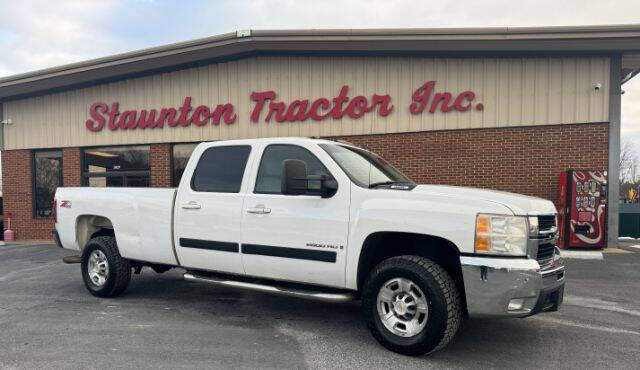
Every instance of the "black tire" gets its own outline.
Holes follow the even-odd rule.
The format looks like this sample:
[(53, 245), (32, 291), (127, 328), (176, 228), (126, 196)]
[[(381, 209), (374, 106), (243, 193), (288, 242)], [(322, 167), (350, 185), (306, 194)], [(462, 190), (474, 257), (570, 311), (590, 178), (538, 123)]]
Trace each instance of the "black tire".
[[(452, 340), (459, 328), (462, 318), (462, 307), (459, 293), (453, 280), (443, 268), (429, 259), (417, 256), (399, 256), (385, 260), (375, 267), (368, 277), (363, 287), (362, 298), (363, 315), (368, 327), (375, 339), (387, 349), (404, 355), (417, 356), (437, 351), (445, 346)], [(405, 278), (416, 284), (425, 295), (428, 306), (427, 322), (419, 333), (410, 337), (405, 337), (395, 334), (384, 326), (378, 313), (377, 300), (379, 291), (386, 282), (398, 278)]]
[[(123, 293), (128, 286), (131, 278), (131, 266), (128, 260), (122, 258), (118, 250), (115, 237), (111, 236), (101, 236), (93, 238), (89, 241), (83, 251), (81, 267), (84, 283), (88, 291), (93, 295), (99, 297), (114, 297)], [(108, 271), (105, 282), (101, 285), (98, 285), (91, 280), (89, 273), (89, 259), (92, 253), (97, 250), (101, 251), (106, 257), (108, 265)]]

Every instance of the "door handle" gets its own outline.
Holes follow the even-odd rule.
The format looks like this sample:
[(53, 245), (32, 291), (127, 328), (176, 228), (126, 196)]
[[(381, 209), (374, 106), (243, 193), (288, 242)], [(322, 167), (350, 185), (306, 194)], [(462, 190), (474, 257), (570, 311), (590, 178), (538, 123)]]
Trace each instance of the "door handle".
[(271, 209), (265, 207), (261, 205), (258, 205), (260, 206), (246, 208), (247, 213), (254, 214), (267, 214), (271, 213)]
[(189, 201), (191, 202), (183, 203), (181, 204), (181, 208), (186, 209), (200, 209), (201, 207), (202, 206), (198, 203), (194, 201)]

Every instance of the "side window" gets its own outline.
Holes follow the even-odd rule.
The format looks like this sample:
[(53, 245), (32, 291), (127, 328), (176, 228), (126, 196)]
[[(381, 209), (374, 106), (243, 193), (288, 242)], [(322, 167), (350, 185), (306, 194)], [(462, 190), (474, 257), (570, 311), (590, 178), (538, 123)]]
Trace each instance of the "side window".
[[(320, 174), (330, 175), (328, 171), (316, 156), (304, 148), (293, 145), (277, 145), (269, 145), (264, 151), (258, 171), (256, 180), (255, 193), (277, 194), (281, 194), (281, 186), (282, 162), (288, 159), (295, 159), (304, 161), (307, 166), (308, 175), (322, 175)], [(309, 181), (309, 188), (312, 190), (320, 190), (320, 185), (319, 181)]]
[(204, 151), (198, 163), (191, 181), (191, 186), (193, 190), (201, 192), (239, 193), (247, 161), (251, 150), (251, 146), (222, 146), (220, 147), (212, 147)]

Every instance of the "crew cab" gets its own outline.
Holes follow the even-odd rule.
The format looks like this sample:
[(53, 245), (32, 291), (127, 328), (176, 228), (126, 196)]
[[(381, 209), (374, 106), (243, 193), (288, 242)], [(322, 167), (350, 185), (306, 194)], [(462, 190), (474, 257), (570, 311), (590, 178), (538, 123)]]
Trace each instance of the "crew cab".
[(345, 142), (304, 138), (272, 138), (201, 143), (195, 148), (177, 188), (58, 188), (55, 198), (56, 221), (53, 236), (59, 246), (76, 251), (87, 290), (97, 297), (114, 297), (124, 292), (133, 274), (147, 266), (160, 273), (175, 267), (183, 268), (186, 280), (327, 301), (361, 300), (363, 316), (374, 337), (388, 349), (408, 355), (422, 355), (442, 348), (455, 336), (463, 317), (523, 318), (540, 312), (558, 310), (563, 298), (565, 266), (557, 248), (556, 208), (550, 201), (511, 193), (453, 186), (419, 185), (373, 153)]

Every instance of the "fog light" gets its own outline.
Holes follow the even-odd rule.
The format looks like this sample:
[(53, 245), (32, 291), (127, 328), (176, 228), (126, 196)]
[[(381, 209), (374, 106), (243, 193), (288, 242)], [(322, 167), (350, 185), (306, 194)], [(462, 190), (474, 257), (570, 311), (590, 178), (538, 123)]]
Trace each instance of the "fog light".
[(512, 299), (509, 303), (508, 307), (508, 311), (513, 311), (522, 310), (524, 303), (525, 299), (523, 298), (515, 298), (517, 299)]

